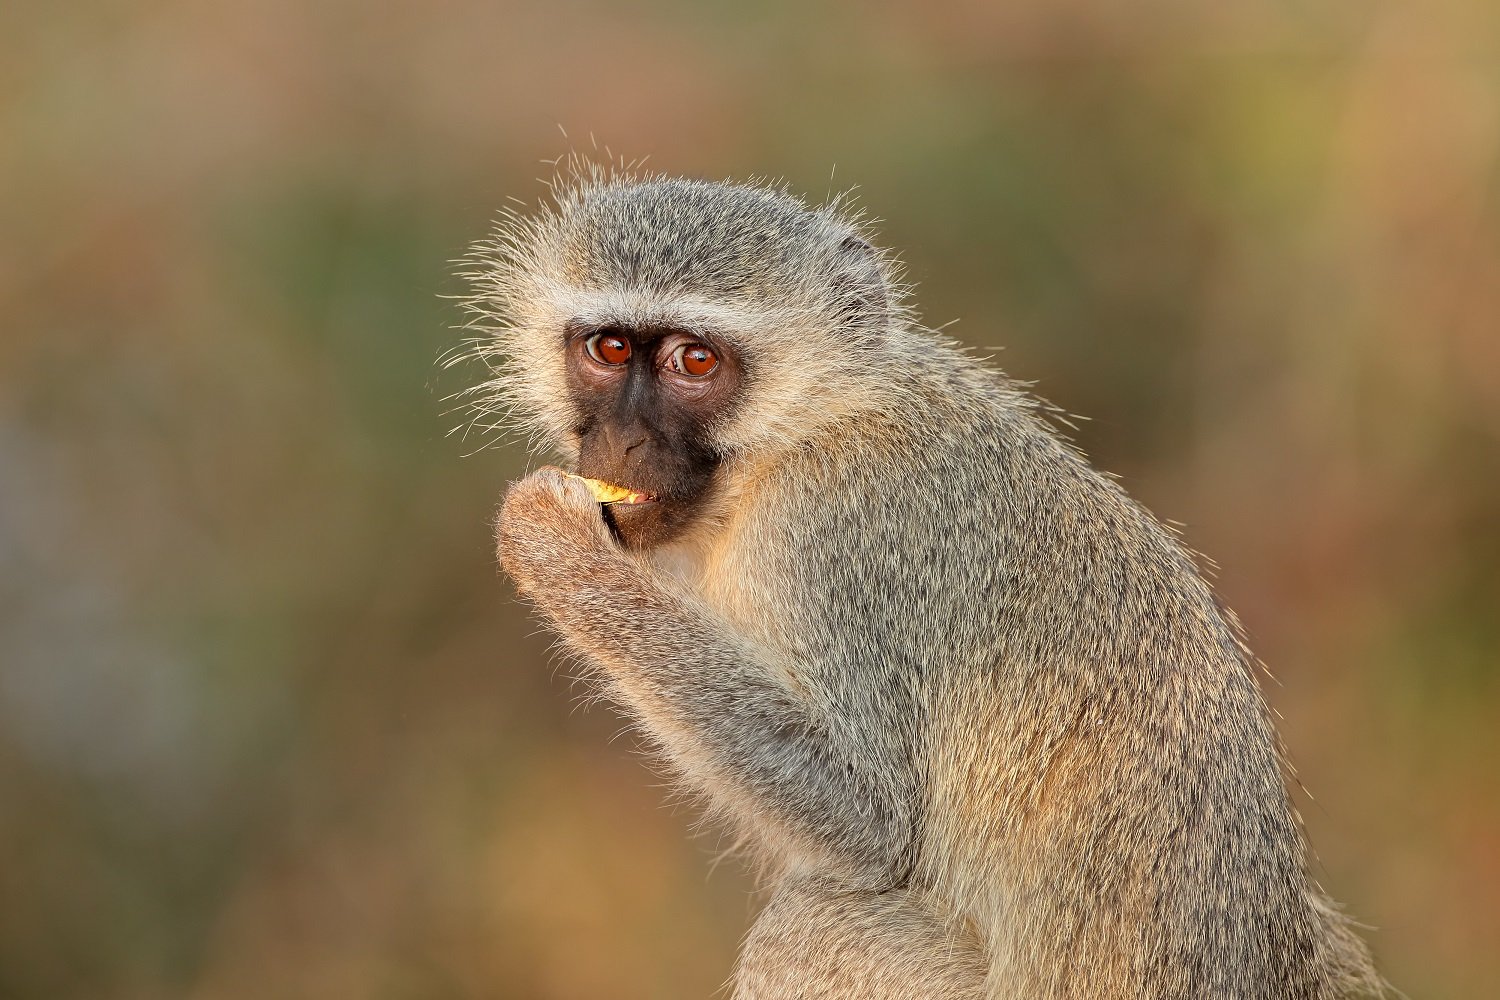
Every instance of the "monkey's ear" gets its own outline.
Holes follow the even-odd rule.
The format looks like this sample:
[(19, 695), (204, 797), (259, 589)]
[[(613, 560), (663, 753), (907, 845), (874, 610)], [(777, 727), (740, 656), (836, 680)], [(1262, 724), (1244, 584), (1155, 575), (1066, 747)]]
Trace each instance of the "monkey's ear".
[(856, 236), (849, 236), (841, 243), (839, 255), (841, 264), (834, 288), (840, 304), (841, 319), (853, 329), (878, 336), (883, 335), (886, 329), (889, 311), (889, 302), (887, 290), (877, 251), (866, 241)]

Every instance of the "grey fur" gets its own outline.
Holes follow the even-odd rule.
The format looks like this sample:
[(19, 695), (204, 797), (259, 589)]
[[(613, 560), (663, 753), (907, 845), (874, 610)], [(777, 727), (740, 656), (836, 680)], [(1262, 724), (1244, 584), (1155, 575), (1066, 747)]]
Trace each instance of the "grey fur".
[(771, 885), (772, 900), (749, 936), (735, 980), (740, 999), (925, 997), (1321, 1000), (1383, 991), (1364, 946), (1307, 877), (1301, 829), (1287, 795), (1277, 742), (1240, 633), (1174, 537), (1056, 435), (1017, 385), (913, 319), (892, 263), (839, 207), (811, 208), (777, 189), (589, 173), (559, 191), (555, 205), (529, 220), (513, 219), (475, 253), (476, 309), (496, 376), (481, 395), (570, 461), (576, 454), (560, 352), (562, 326), (575, 319), (707, 329), (736, 346), (748, 373), (743, 404), (704, 432), (726, 458), (710, 505), (687, 538), (643, 554), (616, 545), (585, 488), (545, 469), (512, 486), (496, 524), (500, 561), (571, 651), (586, 661), (711, 811), (736, 830)]

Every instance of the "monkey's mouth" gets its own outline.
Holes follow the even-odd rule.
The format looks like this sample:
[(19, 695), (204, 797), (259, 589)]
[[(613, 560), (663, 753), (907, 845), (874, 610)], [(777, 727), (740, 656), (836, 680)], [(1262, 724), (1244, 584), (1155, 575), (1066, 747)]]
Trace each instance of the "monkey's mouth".
[(608, 506), (635, 506), (653, 503), (659, 498), (653, 494), (636, 491), (620, 485), (600, 480), (569, 474), (569, 477), (583, 482), (590, 490), (598, 503)]

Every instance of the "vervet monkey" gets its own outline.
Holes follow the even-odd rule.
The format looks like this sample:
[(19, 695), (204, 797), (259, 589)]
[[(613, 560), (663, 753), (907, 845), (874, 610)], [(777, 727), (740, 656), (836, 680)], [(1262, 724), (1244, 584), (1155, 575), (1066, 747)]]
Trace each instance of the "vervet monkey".
[(892, 261), (840, 206), (812, 207), (779, 189), (584, 171), (532, 218), (511, 217), (473, 255), (474, 307), (495, 376), (483, 393), (580, 476), (621, 487), (628, 500), (601, 505), (585, 481), (545, 467), (510, 486), (497, 520), (498, 558), (518, 588), (652, 741), (687, 786), (740, 838), (767, 881), (769, 901), (746, 939), (733, 980), (739, 1000), (924, 998), (1312, 1000), (1382, 992), (1366, 949), (1307, 875), (1303, 836), (1284, 783), (1279, 746), (1239, 630), (1174, 536), (1061, 439), (1018, 385), (914, 319)]

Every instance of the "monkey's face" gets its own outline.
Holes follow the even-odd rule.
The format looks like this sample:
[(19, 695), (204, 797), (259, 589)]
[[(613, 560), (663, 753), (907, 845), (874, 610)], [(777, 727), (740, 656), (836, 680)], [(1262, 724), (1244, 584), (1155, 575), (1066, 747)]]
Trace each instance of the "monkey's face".
[(726, 344), (680, 330), (582, 325), (567, 330), (565, 352), (569, 396), (577, 418), (578, 474), (616, 484), (649, 497), (645, 502), (607, 505), (606, 516), (625, 543), (638, 549), (669, 541), (690, 524), (702, 506), (722, 457), (712, 443), (707, 429), (726, 419), (734, 407), (744, 376), (738, 357)]

